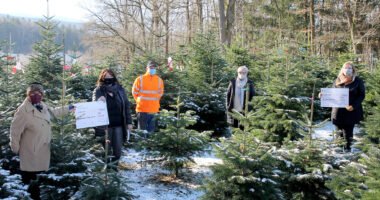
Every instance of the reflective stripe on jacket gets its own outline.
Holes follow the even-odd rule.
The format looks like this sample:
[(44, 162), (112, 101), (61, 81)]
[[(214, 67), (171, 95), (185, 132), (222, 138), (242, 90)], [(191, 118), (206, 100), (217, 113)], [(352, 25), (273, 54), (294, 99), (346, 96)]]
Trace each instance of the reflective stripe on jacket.
[(132, 88), (132, 93), (134, 98), (136, 102), (136, 112), (140, 112), (155, 113), (159, 112), (160, 104), (160, 100), (163, 94), (164, 90), (164, 84), (162, 80), (159, 76), (155, 75), (151, 75), (147, 72), (146, 74), (139, 76), (135, 81)]

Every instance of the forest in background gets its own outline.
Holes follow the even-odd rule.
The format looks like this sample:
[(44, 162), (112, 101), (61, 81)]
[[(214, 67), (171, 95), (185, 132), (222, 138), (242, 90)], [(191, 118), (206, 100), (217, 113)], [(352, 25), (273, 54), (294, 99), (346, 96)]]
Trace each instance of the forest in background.
[[(253, 1), (235, 0), (195, 0), (173, 1), (169, 0), (163, 1), (154, 0), (150, 1), (115, 1), (107, 0), (99, 2), (97, 10), (89, 10), (93, 16), (93, 22), (88, 24), (89, 35), (88, 40), (93, 46), (102, 47), (112, 46), (113, 52), (118, 52), (125, 57), (121, 62), (128, 62), (134, 55), (154, 52), (167, 55), (177, 51), (181, 45), (191, 44), (197, 34), (212, 32), (217, 34), (221, 43), (228, 46), (236, 45), (248, 50), (251, 54), (269, 53), (272, 49), (286, 48), (289, 53), (295, 53), (301, 49), (327, 59), (336, 57), (340, 54), (349, 52), (359, 56), (371, 69), (379, 56), (379, 2), (375, 0), (370, 1), (320, 0), (257, 0)], [(96, 48), (102, 52), (101, 48)]]
[[(9, 41), (1, 42), (2, 57), (0, 65), (3, 71), (0, 76), (0, 129), (1, 165), (5, 175), (0, 175), (1, 197), (8, 197), (16, 194), (20, 197), (28, 196), (20, 182), (17, 157), (9, 151), (9, 126), (15, 110), (24, 97), (27, 84), (37, 80), (45, 86), (47, 103), (56, 106), (90, 100), (99, 71), (104, 68), (111, 68), (117, 71), (118, 77), (124, 87), (129, 91), (135, 78), (145, 71), (146, 62), (152, 58), (160, 64), (158, 72), (165, 82), (165, 93), (161, 102), (163, 111), (160, 116), (160, 130), (152, 142), (143, 141), (141, 145), (164, 153), (170, 157), (166, 162), (176, 178), (181, 178), (181, 170), (187, 161), (186, 153), (198, 151), (198, 147), (211, 145), (223, 163), (212, 168), (213, 174), (204, 184), (205, 199), (375, 199), (380, 195), (379, 174), (380, 148), (378, 122), (380, 118), (380, 73), (378, 59), (380, 20), (379, 1), (343, 0), (251, 0), (205, 0), (161, 1), (127, 0), (121, 1), (99, 0), (97, 9), (89, 10), (93, 15), (92, 20), (83, 26), (83, 33), (87, 35), (80, 42), (88, 48), (78, 55), (78, 62), (66, 63), (64, 57), (67, 49), (60, 42), (54, 18), (46, 17), (40, 21), (39, 32), (41, 39), (33, 45), (33, 55), (24, 73), (10, 73), (10, 69), (16, 62), (9, 56)], [(54, 122), (51, 169), (39, 178), (44, 199), (55, 198), (67, 199), (71, 197), (75, 199), (134, 198), (128, 194), (128, 183), (122, 183), (118, 173), (111, 170), (102, 159), (104, 149), (95, 142), (92, 129), (75, 129), (73, 116), (66, 116)], [(353, 61), (366, 85), (366, 98), (364, 102), (365, 120), (360, 126), (361, 130), (354, 147), (360, 150), (355, 153), (342, 153), (342, 141), (325, 142), (312, 139), (311, 134), (321, 121), (329, 118), (330, 109), (320, 108), (319, 101), (314, 98), (322, 87), (330, 87), (343, 63), (349, 60)], [(253, 111), (244, 116), (234, 116), (246, 125), (244, 130), (234, 130), (234, 136), (229, 140), (218, 139), (216, 144), (206, 140), (204, 131), (210, 131), (217, 138), (226, 134), (228, 128), (225, 118), (225, 96), (228, 80), (236, 76), (236, 67), (246, 65), (250, 70), (249, 76), (254, 82), (258, 94), (252, 101)], [(173, 142), (177, 148), (165, 149), (160, 144), (171, 147)], [(129, 96), (133, 106), (135, 100)], [(172, 62), (167, 62), (170, 55)]]
[[(14, 17), (9, 16), (5, 15), (0, 15), (0, 41), (4, 41), (13, 42), (11, 53), (18, 54), (31, 54), (33, 44), (41, 40), (41, 36), (39, 32), (41, 27), (37, 23), (39, 19), (28, 18)], [(67, 50), (78, 51), (84, 52), (85, 48), (82, 44), (82, 40), (83, 34), (81, 29), (82, 25), (73, 23), (67, 23), (61, 22), (59, 26), (56, 27), (57, 36), (55, 40), (56, 43), (63, 43), (63, 33)]]
[[(261, 0), (250, 1), (242, 0), (186, 0), (174, 1), (170, 0), (160, 1), (155, 0), (149, 1), (117, 1), (107, 0), (97, 2), (96, 8), (86, 8), (93, 18), (87, 23), (81, 24), (74, 24), (58, 22), (56, 43), (62, 43), (62, 37), (64, 32), (66, 50), (79, 51), (94, 60), (116, 54), (120, 55), (119, 63), (127, 65), (135, 55), (158, 54), (164, 57), (179, 51), (181, 46), (191, 44), (193, 39), (199, 34), (213, 32), (222, 44), (240, 46), (253, 54), (268, 53), (274, 49), (285, 48), (291, 53), (301, 49), (324, 58), (333, 58), (342, 53), (353, 53), (371, 68), (375, 66), (379, 56), (379, 2), (375, 0), (368, 1), (322, 0), (285, 0), (281, 1)], [(1, 16), (0, 39), (9, 40), (11, 34), (15, 43), (13, 53), (30, 53), (32, 44), (40, 39), (38, 32), (37, 19), (30, 19)]]

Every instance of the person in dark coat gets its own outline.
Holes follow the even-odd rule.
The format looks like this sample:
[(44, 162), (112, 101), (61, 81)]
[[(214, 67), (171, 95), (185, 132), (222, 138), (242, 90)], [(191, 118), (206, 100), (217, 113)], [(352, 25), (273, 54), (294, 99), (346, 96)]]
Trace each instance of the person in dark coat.
[(345, 147), (347, 151), (350, 151), (353, 138), (353, 131), (355, 124), (358, 124), (363, 118), (363, 112), (362, 103), (365, 97), (365, 86), (363, 80), (358, 77), (357, 71), (354, 66), (352, 62), (347, 62), (343, 64), (343, 65), (336, 79), (333, 84), (334, 88), (349, 88), (349, 105), (344, 108), (332, 108), (332, 112), (331, 116), (332, 122), (342, 137), (344, 136), (346, 140), (346, 145)]
[(110, 146), (112, 149), (113, 155), (113, 161), (118, 160), (121, 156), (121, 151), (123, 143), (126, 139), (127, 131), (132, 129), (132, 121), (130, 109), (130, 104), (127, 97), (126, 93), (124, 89), (119, 83), (116, 77), (114, 72), (110, 69), (103, 69), (101, 72), (97, 81), (97, 86), (93, 92), (93, 101), (103, 101), (107, 103), (107, 108), (109, 120), (109, 124), (107, 128), (109, 135)]
[(253, 96), (255, 95), (255, 91), (253, 83), (253, 81), (248, 79), (248, 75), (249, 69), (245, 66), (240, 66), (237, 70), (238, 76), (237, 74), (237, 78), (231, 80), (228, 87), (227, 92), (226, 104), (227, 112), (227, 121), (230, 125), (231, 126), (236, 128), (239, 127), (239, 122), (235, 119), (229, 114), (233, 109), (239, 112), (243, 113), (245, 108), (246, 92), (248, 88), (248, 93), (249, 95), (248, 100), (251, 101)]

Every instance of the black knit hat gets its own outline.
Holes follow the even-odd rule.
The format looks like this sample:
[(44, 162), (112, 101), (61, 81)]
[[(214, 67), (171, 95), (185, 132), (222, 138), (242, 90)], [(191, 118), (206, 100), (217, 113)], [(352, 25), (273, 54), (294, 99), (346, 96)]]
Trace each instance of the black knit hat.
[(148, 60), (147, 67), (157, 67), (157, 63), (154, 61), (150, 60), (149, 62)]

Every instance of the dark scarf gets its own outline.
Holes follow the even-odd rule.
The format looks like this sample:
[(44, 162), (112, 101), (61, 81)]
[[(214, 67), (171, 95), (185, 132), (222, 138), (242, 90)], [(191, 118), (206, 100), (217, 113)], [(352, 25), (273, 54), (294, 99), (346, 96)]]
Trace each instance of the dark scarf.
[(33, 105), (37, 110), (41, 112), (43, 108), (44, 107), (40, 104), (33, 104)]
[(107, 93), (111, 93), (114, 95), (111, 97), (116, 99), (117, 106), (118, 105), (121, 109), (122, 107), (122, 100), (120, 96), (118, 90), (119, 92), (119, 85), (117, 84), (113, 84), (111, 85), (103, 85), (104, 89), (105, 89), (106, 95), (110, 95)]
[(106, 92), (110, 93), (114, 93), (112, 94), (116, 95), (118, 91), (118, 86), (117, 84), (113, 84), (111, 85), (103, 85), (106, 91)]

